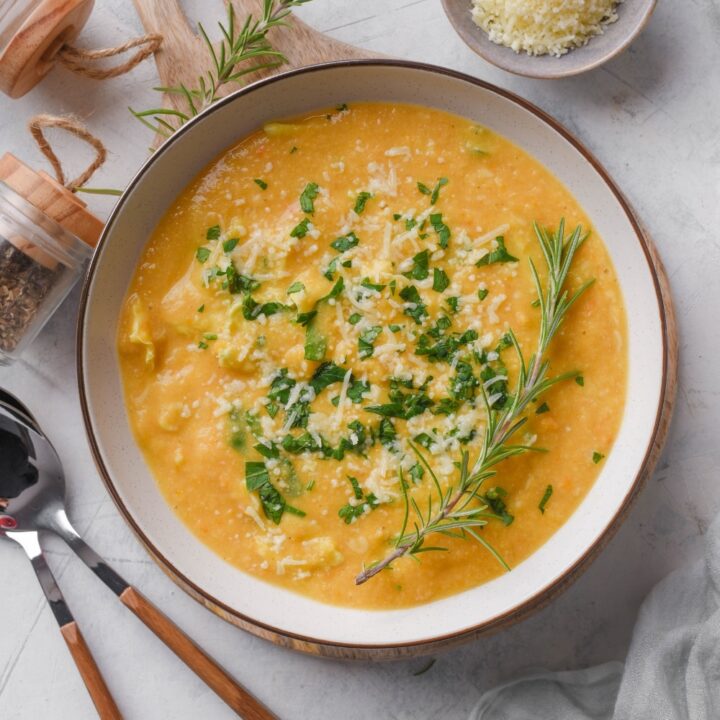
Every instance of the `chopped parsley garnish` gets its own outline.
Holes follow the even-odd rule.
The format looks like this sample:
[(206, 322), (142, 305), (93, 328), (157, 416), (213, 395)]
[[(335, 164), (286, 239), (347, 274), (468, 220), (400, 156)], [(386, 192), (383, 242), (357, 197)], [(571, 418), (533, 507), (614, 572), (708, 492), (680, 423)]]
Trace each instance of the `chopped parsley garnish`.
[(244, 452), (247, 442), (247, 431), (250, 426), (239, 409), (235, 408), (229, 412), (230, 430), (230, 434), (229, 443), (232, 448), (239, 452)]
[(429, 274), (429, 252), (427, 249), (416, 254), (413, 258), (413, 265), (410, 271), (403, 273), (404, 276), (409, 279), (422, 280), (426, 279)]
[(370, 391), (370, 384), (366, 381), (359, 381), (351, 378), (351, 383), (347, 392), (347, 396), (354, 405), (362, 402), (362, 396)]
[(269, 519), (275, 524), (279, 524), (285, 511), (304, 517), (304, 512), (287, 504), (284, 498), (276, 488), (271, 484), (265, 462), (245, 462), (246, 487), (249, 492), (257, 492), (265, 515)]
[(346, 524), (351, 524), (352, 522), (371, 510), (375, 509), (380, 504), (373, 492), (365, 495), (356, 478), (348, 475), (348, 479), (352, 487), (355, 500), (359, 502), (355, 504), (347, 504), (341, 507), (338, 512), (339, 517), (343, 519)]
[(475, 398), (476, 390), (480, 383), (474, 374), (470, 363), (462, 361), (458, 361), (456, 365), (456, 373), (450, 382), (449, 394), (453, 400), (466, 400), (471, 401)]
[(314, 389), (316, 395), (329, 386), (337, 382), (342, 382), (348, 370), (337, 365), (333, 362), (326, 362), (317, 367), (308, 384)]
[(358, 353), (360, 359), (365, 359), (372, 356), (374, 351), (374, 342), (382, 332), (382, 326), (372, 326), (361, 333), (358, 339)]
[(548, 402), (544, 402), (539, 406), (538, 406), (535, 412), (539, 415), (539, 414), (543, 414), (549, 412), (550, 409), (547, 403)]
[(540, 502), (538, 506), (539, 510), (544, 514), (545, 508), (553, 493), (553, 487), (550, 483), (546, 488), (546, 489)]
[(426, 356), (431, 361), (445, 361), (450, 362), (458, 349), (478, 339), (478, 333), (473, 329), (469, 329), (461, 333), (456, 332), (445, 334), (450, 325), (449, 318), (441, 315), (435, 326), (420, 336), (416, 345), (415, 355)]
[(373, 198), (373, 194), (365, 191), (363, 191), (358, 194), (354, 207), (354, 212), (359, 215), (363, 213), (365, 207), (368, 200)]
[(320, 303), (336, 298), (341, 294), (344, 288), (344, 281), (341, 276), (334, 284), (329, 293), (317, 300), (313, 310), (303, 313), (298, 313), (296, 320), (297, 323), (306, 327), (306, 335), (304, 347), (305, 351), (304, 359), (316, 361), (323, 361), (327, 348), (327, 340), (318, 329), (313, 322), (317, 316)]
[(389, 328), (392, 333), (396, 333), (400, 331), (403, 327), (402, 325), (392, 324), (388, 326), (390, 327)]
[(246, 294), (242, 305), (243, 317), (247, 320), (255, 320), (261, 315), (268, 317), (286, 309), (286, 306), (278, 302), (269, 302), (260, 304), (254, 300), (250, 294)]
[(254, 178), (254, 183), (263, 190), (266, 190), (268, 186), (267, 182), (261, 179), (257, 178), (255, 180)]
[(300, 222), (291, 230), (290, 235), (292, 237), (302, 238), (306, 236), (308, 231), (309, 219), (305, 218)]
[(260, 283), (253, 278), (236, 271), (234, 265), (230, 264), (225, 271), (225, 279), (222, 285), (223, 289), (227, 289), (232, 294), (237, 294), (243, 292), (248, 293), (260, 288)]
[(437, 292), (442, 293), (450, 284), (450, 280), (447, 274), (443, 269), (439, 268), (433, 268), (433, 284), (432, 289)]
[(332, 299), (337, 298), (342, 292), (344, 288), (344, 280), (341, 276), (335, 283), (329, 293), (319, 299), (317, 302), (318, 303)]
[(440, 177), (436, 182), (432, 190), (428, 186), (421, 182), (417, 183), (418, 190), (423, 194), (430, 196), (430, 202), (433, 206), (438, 200), (440, 191), (443, 186), (447, 185), (448, 181), (447, 177)]
[(203, 303), (202, 305), (198, 307), (197, 312), (199, 313), (203, 313), (205, 309), (205, 305)]
[(331, 247), (332, 247), (339, 252), (344, 252), (358, 245), (359, 241), (355, 233), (351, 231), (346, 235), (339, 237), (331, 243)]
[(594, 451), (592, 456), (592, 460), (594, 464), (599, 464), (601, 460), (606, 456), (600, 452)]
[(489, 292), (486, 288), (482, 288), (478, 290), (477, 294), (480, 301), (482, 301), (488, 296)]
[(508, 512), (506, 503), (504, 499), (507, 495), (507, 491), (500, 487), (492, 487), (482, 498), (492, 511), (506, 526), (511, 524), (514, 520), (514, 516)]
[(353, 493), (355, 498), (359, 500), (363, 499), (363, 492), (356, 477), (348, 476), (348, 479), (353, 489)]
[[(292, 405), (288, 406), (291, 390), (295, 387), (297, 383), (295, 379), (289, 376), (287, 368), (282, 368), (272, 381), (268, 395), (268, 399), (272, 401), (276, 401), (285, 406), (285, 411), (288, 416), (293, 418), (289, 428), (302, 427), (306, 427), (310, 411), (309, 403), (307, 399), (308, 395), (301, 392), (298, 398)], [(277, 412), (277, 408), (271, 413), (269, 404), (266, 408), (273, 418)]]
[(269, 459), (278, 459), (280, 456), (280, 452), (277, 446), (273, 442), (268, 445), (261, 443), (257, 444), (252, 447), (261, 455)]
[(584, 379), (583, 375), (578, 375), (575, 377), (575, 381), (580, 387), (584, 387)]
[(451, 312), (451, 313), (455, 314), (458, 312), (460, 299), (458, 296), (452, 296), (447, 298), (446, 297), (446, 301)]
[(277, 400), (284, 405), (288, 404), (291, 389), (296, 386), (296, 380), (288, 375), (288, 368), (282, 368), (274, 378), (271, 383), (270, 390), (268, 396), (270, 400)]
[(429, 450), (435, 442), (435, 440), (429, 433), (421, 432), (413, 438), (416, 443), (422, 447)]
[(211, 250), (205, 247), (199, 247), (196, 251), (196, 259), (201, 263), (205, 263), (210, 256)]
[(287, 290), (287, 295), (295, 294), (303, 291), (306, 288), (302, 282), (296, 281), (289, 286)]
[(480, 259), (475, 265), (479, 267), (499, 263), (518, 262), (518, 258), (509, 253), (506, 248), (504, 238), (503, 236), (498, 236), (495, 240), (497, 244), (497, 248), (489, 252)]
[[(365, 407), (366, 411), (388, 418), (392, 417), (407, 420), (423, 413), (433, 405), (433, 401), (426, 393), (427, 383), (433, 378), (429, 377), (419, 388), (415, 389), (412, 380), (403, 380), (396, 378), (390, 378), (390, 390), (388, 395), (390, 402), (385, 404)], [(405, 393), (403, 388), (411, 391)]]
[(300, 454), (305, 452), (321, 450), (321, 446), (317, 445), (316, 441), (310, 433), (306, 431), (298, 436), (286, 435), (281, 442), (282, 448), (287, 452), (294, 454)]
[(432, 205), (435, 205), (439, 198), (439, 194), (442, 187), (448, 184), (448, 180), (446, 177), (442, 177), (437, 180), (432, 192), (430, 201)]
[(327, 338), (317, 329), (313, 323), (308, 323), (306, 333), (306, 337), (304, 347), (304, 355), (305, 359), (313, 361), (323, 361), (327, 348)]
[(379, 424), (378, 431), (378, 437), (382, 445), (387, 447), (391, 446), (395, 443), (397, 436), (396, 430), (391, 420), (387, 417), (383, 417)]
[(198, 342), (198, 348), (205, 350), (209, 347), (207, 343), (201, 340), (201, 341)]
[(222, 245), (224, 253), (229, 254), (236, 247), (239, 242), (239, 238), (231, 238), (224, 241)]
[(360, 283), (362, 287), (379, 292), (381, 292), (386, 286), (382, 284), (373, 283), (370, 279), (366, 277)]
[(448, 226), (444, 223), (441, 213), (433, 213), (429, 218), (434, 230), (438, 236), (438, 243), (440, 247), (444, 249), (448, 247), (449, 241), (451, 237), (451, 232)]
[(363, 316), (359, 313), (352, 313), (348, 319), (348, 321), (351, 325), (355, 325), (361, 320)]
[(206, 239), (211, 240), (215, 240), (219, 239), (221, 233), (221, 229), (219, 225), (215, 225), (207, 229), (206, 234)]
[(417, 289), (414, 285), (408, 285), (399, 292), (400, 296), (408, 305), (403, 309), (404, 314), (412, 318), (416, 324), (421, 325), (423, 318), (429, 317), (426, 306), (422, 301), (422, 299)]
[(314, 201), (319, 193), (319, 186), (315, 183), (312, 182), (307, 184), (300, 196), (300, 206), (304, 213), (314, 214)]

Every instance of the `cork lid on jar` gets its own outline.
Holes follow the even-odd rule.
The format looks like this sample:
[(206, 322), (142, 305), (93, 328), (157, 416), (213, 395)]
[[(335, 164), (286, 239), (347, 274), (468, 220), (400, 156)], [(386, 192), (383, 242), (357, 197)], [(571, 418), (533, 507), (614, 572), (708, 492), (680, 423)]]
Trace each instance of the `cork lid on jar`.
[(11, 27), (12, 34), (4, 48), (0, 44), (0, 90), (14, 99), (22, 96), (38, 83), (53, 67), (57, 53), (65, 44), (74, 40), (83, 28), (93, 8), (94, 0), (39, 0), (32, 11), (25, 17), (17, 28)]
[(35, 171), (10, 153), (5, 153), (0, 159), (0, 180), (35, 208), (49, 217), (70, 233), (89, 246), (94, 248), (98, 241), (104, 225), (102, 221), (88, 210), (85, 203), (69, 190), (43, 171)]

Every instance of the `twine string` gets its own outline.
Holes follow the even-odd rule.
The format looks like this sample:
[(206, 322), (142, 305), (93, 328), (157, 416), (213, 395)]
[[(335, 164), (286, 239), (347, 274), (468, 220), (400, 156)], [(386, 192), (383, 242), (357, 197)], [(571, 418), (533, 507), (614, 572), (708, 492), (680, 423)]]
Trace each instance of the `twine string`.
[[(96, 137), (79, 121), (71, 117), (56, 116), (47, 114), (41, 114), (33, 117), (28, 124), (28, 128), (39, 148), (53, 167), (58, 182), (73, 192), (79, 187), (84, 186), (97, 169), (105, 162), (107, 154), (106, 148), (100, 140)], [(67, 181), (60, 161), (43, 133), (43, 128), (60, 128), (89, 144), (96, 151), (96, 157), (84, 171), (74, 179)]]
[[(67, 44), (62, 47), (57, 54), (57, 58), (65, 67), (74, 72), (95, 79), (101, 80), (114, 77), (129, 72), (140, 63), (158, 50), (164, 37), (158, 34), (147, 34), (128, 41), (116, 47), (92, 50), (77, 48)], [(92, 65), (95, 61), (121, 54), (134, 48), (140, 49), (124, 62), (116, 66), (108, 68), (97, 68)]]

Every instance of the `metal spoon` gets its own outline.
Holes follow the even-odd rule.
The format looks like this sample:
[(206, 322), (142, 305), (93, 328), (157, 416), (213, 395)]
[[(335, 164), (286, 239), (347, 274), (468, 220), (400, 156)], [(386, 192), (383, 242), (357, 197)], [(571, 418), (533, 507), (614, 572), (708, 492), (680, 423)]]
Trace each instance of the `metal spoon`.
[(60, 536), (94, 573), (171, 649), (239, 715), (250, 720), (276, 720), (276, 716), (239, 684), (160, 611), (117, 573), (83, 540), (70, 523), (64, 507), (64, 473), (57, 453), (25, 406), (7, 392), (0, 395), (0, 529), (8, 537), (21, 545), (29, 557), (100, 716), (104, 718), (122, 718), (46, 563), (38, 540), (38, 531), (48, 531)]
[(0, 407), (8, 411), (14, 416), (22, 422), (32, 427), (41, 434), (43, 434), (39, 427), (36, 420), (25, 405), (15, 396), (0, 387)]

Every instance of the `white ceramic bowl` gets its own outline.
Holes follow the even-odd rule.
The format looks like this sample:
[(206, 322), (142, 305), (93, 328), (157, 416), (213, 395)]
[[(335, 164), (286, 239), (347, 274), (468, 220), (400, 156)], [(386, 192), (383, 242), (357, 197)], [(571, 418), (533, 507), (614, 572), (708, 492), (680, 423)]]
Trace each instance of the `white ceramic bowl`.
[(556, 79), (583, 73), (599, 66), (621, 53), (645, 28), (655, 8), (657, 0), (623, 0), (617, 7), (618, 20), (606, 27), (603, 33), (590, 39), (586, 45), (572, 50), (559, 58), (547, 55), (541, 56), (531, 56), (524, 52), (518, 53), (509, 48), (492, 42), (485, 31), (474, 23), (471, 13), (472, 0), (443, 0), (443, 6), (447, 16), (457, 33), (470, 48), (488, 62), (515, 74), (544, 79)]
[[(180, 130), (156, 152), (134, 178), (110, 218), (94, 258), (84, 290), (79, 328), (78, 374), (85, 421), (96, 462), (121, 513), (157, 561), (189, 593), (234, 624), (279, 643), (307, 651), (346, 657), (393, 657), (432, 651), (440, 646), (498, 628), (537, 608), (570, 580), (606, 540), (623, 515), (651, 464), (663, 433), (661, 420), (669, 371), (667, 319), (649, 247), (620, 193), (597, 163), (581, 145), (542, 112), (517, 97), (472, 78), (438, 68), (391, 61), (363, 61), (310, 67), (262, 81), (222, 100)], [(566, 524), (541, 548), (511, 572), (477, 588), (426, 605), (396, 611), (362, 611), (326, 605), (263, 582), (232, 567), (194, 537), (165, 502), (133, 438), (124, 407), (115, 336), (120, 307), (142, 248), (167, 207), (212, 158), (269, 120), (299, 114), (314, 109), (363, 99), (414, 103), (460, 114), (500, 132), (538, 158), (573, 191), (609, 248), (629, 311), (629, 378), (627, 406), (618, 438), (595, 486)]]

